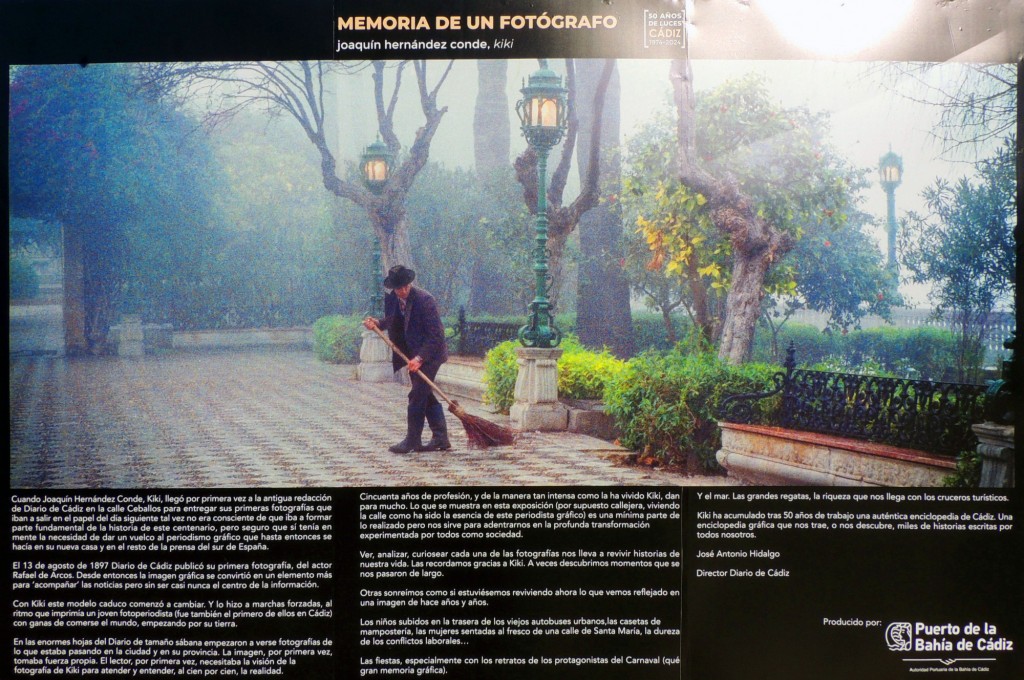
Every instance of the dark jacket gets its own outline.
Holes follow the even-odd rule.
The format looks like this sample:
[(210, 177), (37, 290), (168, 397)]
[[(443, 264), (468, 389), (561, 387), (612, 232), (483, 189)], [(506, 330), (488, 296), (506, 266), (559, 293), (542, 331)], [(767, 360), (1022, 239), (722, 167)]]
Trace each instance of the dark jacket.
[[(387, 331), (390, 339), (411, 359), (417, 356), (421, 357), (425, 368), (438, 367), (448, 359), (448, 354), (444, 329), (435, 300), (429, 292), (412, 286), (406, 301), (405, 316), (401, 314), (398, 296), (392, 291), (385, 296), (384, 306), (385, 317), (379, 323), (380, 328)], [(393, 352), (393, 366), (396, 371), (403, 367), (406, 363)]]

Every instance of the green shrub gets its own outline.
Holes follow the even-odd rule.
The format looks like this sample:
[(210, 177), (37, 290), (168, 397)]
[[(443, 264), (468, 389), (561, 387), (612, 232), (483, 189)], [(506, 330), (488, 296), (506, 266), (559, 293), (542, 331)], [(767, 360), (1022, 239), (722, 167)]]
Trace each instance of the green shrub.
[(874, 359), (888, 370), (902, 377), (931, 380), (943, 380), (951, 378), (950, 372), (956, 364), (955, 337), (949, 330), (926, 326), (913, 328), (882, 327), (853, 331), (845, 339), (846, 351), (853, 363), (862, 363), (867, 359)]
[(501, 413), (508, 413), (514, 401), (514, 389), (518, 368), (515, 350), (520, 346), (518, 341), (511, 340), (499, 344), (486, 353), (484, 363), (484, 379), (486, 386), (484, 397), (484, 402), (490, 404)]
[(892, 372), (887, 370), (877, 361), (871, 357), (863, 357), (860, 364), (852, 364), (848, 356), (830, 356), (824, 360), (808, 367), (809, 370), (822, 371), (868, 376), (892, 378), (900, 377)]
[(34, 298), (40, 291), (40, 278), (30, 261), (23, 257), (15, 256), (10, 259), (9, 280), (9, 298), (18, 300)]
[[(622, 433), (621, 443), (626, 447), (669, 463), (681, 463), (691, 472), (720, 469), (714, 456), (720, 447), (721, 437), (715, 414), (722, 399), (729, 394), (762, 391), (771, 384), (771, 376), (780, 369), (776, 366), (761, 364), (730, 365), (710, 353), (688, 354), (673, 351), (666, 353), (649, 352), (630, 360), (619, 374), (608, 383), (604, 398), (606, 411), (614, 417)], [(775, 403), (766, 403), (759, 408), (770, 409)]]
[(597, 400), (603, 398), (606, 384), (625, 367), (625, 362), (617, 358), (606, 350), (595, 352), (580, 345), (575, 337), (570, 335), (561, 343), (564, 351), (558, 362), (558, 389), (560, 398)]
[(362, 333), (362, 317), (358, 315), (344, 316), (338, 314), (319, 318), (313, 325), (314, 352), (318, 359), (330, 363), (341, 364), (354, 363), (358, 362)]
[[(672, 349), (674, 345), (669, 340), (663, 317), (660, 313), (646, 312), (634, 312), (632, 316), (635, 342), (638, 351), (651, 350), (651, 349), (665, 351)], [(677, 342), (688, 337), (691, 332), (692, 324), (687, 317), (679, 315), (672, 315), (671, 320), (675, 329)]]
[(981, 455), (976, 449), (961, 452), (957, 457), (957, 465), (955, 474), (943, 478), (943, 486), (957, 488), (978, 488), (981, 480), (982, 462)]
[[(564, 351), (558, 362), (558, 389), (560, 398), (571, 399), (601, 399), (608, 380), (622, 370), (626, 363), (604, 350), (595, 352), (580, 345), (575, 335), (565, 335), (560, 347)], [(521, 345), (516, 341), (508, 341), (498, 345), (486, 354), (484, 366), (484, 379), (486, 383), (485, 401), (506, 414), (514, 402), (514, 389), (518, 368), (515, 349)]]
[(772, 356), (770, 345), (770, 333), (763, 327), (759, 327), (755, 338), (753, 357), (756, 361), (784, 362), (786, 349), (792, 341), (796, 350), (796, 361), (799, 366), (810, 366), (832, 361), (838, 356), (846, 366), (880, 366), (883, 372), (904, 378), (935, 380), (949, 380), (951, 370), (956, 364), (954, 335), (948, 330), (927, 326), (911, 328), (896, 328), (887, 326), (849, 331), (845, 336), (839, 332), (823, 332), (810, 325), (787, 323), (779, 333), (777, 356)]
[(795, 349), (796, 362), (800, 366), (807, 366), (824, 361), (829, 357), (841, 354), (843, 336), (836, 332), (824, 332), (811, 325), (790, 322), (784, 325), (779, 332), (777, 346), (777, 353), (772, 352), (770, 331), (760, 324), (756, 331), (752, 357), (756, 361), (784, 364), (786, 351), (792, 342)]

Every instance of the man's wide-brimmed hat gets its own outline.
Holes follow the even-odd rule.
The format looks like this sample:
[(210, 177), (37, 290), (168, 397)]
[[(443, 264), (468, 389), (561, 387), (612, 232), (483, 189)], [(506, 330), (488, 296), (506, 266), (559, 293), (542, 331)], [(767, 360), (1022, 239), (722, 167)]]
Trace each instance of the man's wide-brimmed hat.
[(388, 273), (383, 283), (384, 287), (391, 289), (402, 287), (412, 282), (415, 278), (415, 271), (402, 265), (397, 265), (389, 269)]

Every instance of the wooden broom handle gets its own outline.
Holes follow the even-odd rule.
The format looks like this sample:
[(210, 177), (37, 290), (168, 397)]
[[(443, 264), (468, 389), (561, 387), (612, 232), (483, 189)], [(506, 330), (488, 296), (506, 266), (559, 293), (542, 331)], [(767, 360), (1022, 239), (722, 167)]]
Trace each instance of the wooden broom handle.
[[(399, 356), (409, 365), (410, 360), (374, 323), (373, 331)], [(434, 382), (420, 371), (417, 371), (413, 373), (424, 381), (441, 397), (450, 405), (455, 403), (452, 399), (447, 396)]]

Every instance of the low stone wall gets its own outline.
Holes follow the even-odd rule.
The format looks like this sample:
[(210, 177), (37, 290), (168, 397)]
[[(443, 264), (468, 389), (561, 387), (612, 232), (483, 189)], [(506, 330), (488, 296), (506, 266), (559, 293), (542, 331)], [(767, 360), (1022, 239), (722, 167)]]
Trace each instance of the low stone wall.
[(185, 349), (202, 349), (256, 346), (300, 346), (306, 348), (312, 348), (312, 329), (307, 327), (298, 328), (185, 331), (174, 331), (173, 336), (173, 347)]
[(434, 381), (451, 397), (457, 399), (466, 399), (476, 402), (482, 402), (486, 389), (486, 384), (483, 379), (483, 360), (473, 357), (451, 356), (447, 362), (442, 365)]
[(731, 476), (753, 485), (788, 485), (920, 487), (941, 486), (943, 478), (954, 473), (956, 465), (953, 459), (917, 451), (846, 438), (758, 425), (745, 425), (721, 422), (722, 446), (715, 457)]

